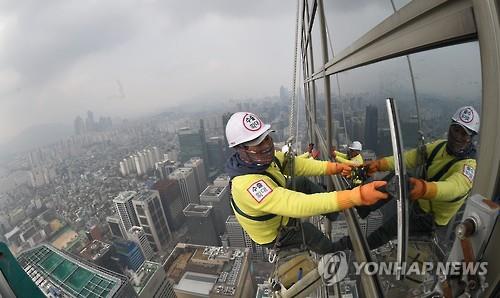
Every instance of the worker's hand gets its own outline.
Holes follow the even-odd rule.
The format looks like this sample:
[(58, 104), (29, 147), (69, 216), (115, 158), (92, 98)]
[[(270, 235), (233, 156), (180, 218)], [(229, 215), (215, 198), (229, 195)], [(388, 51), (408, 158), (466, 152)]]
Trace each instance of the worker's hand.
[(383, 192), (377, 189), (387, 185), (387, 182), (383, 181), (376, 181), (360, 186), (356, 187), (351, 190), (345, 190), (336, 192), (337, 194), (337, 200), (340, 210), (346, 209), (355, 206), (366, 206), (374, 204), (382, 199), (386, 199), (389, 197), (388, 193)]
[(320, 155), (320, 151), (316, 149), (313, 149), (311, 153), (311, 157), (314, 159), (318, 159)]
[(336, 148), (334, 145), (331, 150), (331, 157), (334, 161), (336, 157)]
[(359, 185), (361, 197), (360, 195), (361, 200), (359, 205), (370, 205), (374, 204), (380, 200), (383, 199), (387, 199), (389, 196), (389, 194), (380, 190), (379, 189), (387, 185), (387, 181), (374, 181), (370, 183), (368, 183), (360, 186)]
[(388, 170), (389, 166), (387, 161), (384, 159), (380, 159), (378, 160), (370, 161), (365, 163), (364, 166), (365, 167), (367, 168), (367, 173), (370, 177), (371, 176), (376, 172), (380, 171), (384, 171)]
[(331, 175), (340, 174), (346, 177), (348, 177), (350, 176), (352, 171), (352, 167), (348, 165), (339, 163), (332, 162), (328, 162), (327, 167), (326, 175)]
[(421, 199), (433, 199), (437, 193), (437, 189), (436, 184), (435, 184), (431, 182), (426, 182), (426, 181), (422, 179), (410, 178), (410, 197), (412, 200)]

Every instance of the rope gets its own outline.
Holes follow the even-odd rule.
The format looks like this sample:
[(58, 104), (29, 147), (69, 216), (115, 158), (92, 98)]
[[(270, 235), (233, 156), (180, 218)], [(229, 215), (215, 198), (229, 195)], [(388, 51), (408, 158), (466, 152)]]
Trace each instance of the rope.
[[(418, 136), (418, 140), (419, 146), (417, 151), (418, 155), (417, 166), (417, 177), (425, 178), (427, 174), (427, 170), (425, 166), (425, 162), (427, 158), (427, 155), (425, 145), (425, 140), (421, 125), (420, 109), (419, 108), (418, 99), (415, 82), (413, 70), (411, 60), (409, 55), (406, 55), (406, 58), (409, 70), (412, 86), (413, 95), (415, 103), (417, 118)], [(394, 13), (396, 13), (396, 7), (393, 0), (390, 0), (391, 5)]]
[(295, 130), (295, 118), (296, 110), (295, 112), (296, 100), (296, 79), (297, 73), (298, 39), (298, 33), (300, 24), (299, 21), (300, 2), (301, 1), (297, 0), (297, 5), (296, 20), (294, 52), (294, 59), (293, 72), (292, 85), (291, 94), (292, 92), (290, 108), (289, 129), (289, 137), (294, 136)]

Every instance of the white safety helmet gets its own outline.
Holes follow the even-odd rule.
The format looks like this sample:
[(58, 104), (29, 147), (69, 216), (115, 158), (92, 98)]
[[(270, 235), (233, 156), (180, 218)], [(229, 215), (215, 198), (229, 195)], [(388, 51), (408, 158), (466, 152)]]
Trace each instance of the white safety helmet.
[(476, 134), (480, 133), (479, 132), (480, 124), (480, 118), (478, 112), (471, 106), (465, 106), (458, 109), (452, 117), (453, 122), (458, 124), (463, 127), (469, 132), (471, 131)]
[(353, 141), (351, 145), (348, 148), (352, 150), (361, 151), (362, 149), (362, 144), (358, 141)]
[(234, 147), (240, 144), (247, 143), (246, 145), (250, 146), (254, 146), (260, 144), (265, 137), (271, 132), (272, 132), (270, 124), (264, 124), (261, 119), (254, 114), (249, 112), (237, 112), (232, 115), (228, 121), (226, 125), (226, 136), (230, 148)]

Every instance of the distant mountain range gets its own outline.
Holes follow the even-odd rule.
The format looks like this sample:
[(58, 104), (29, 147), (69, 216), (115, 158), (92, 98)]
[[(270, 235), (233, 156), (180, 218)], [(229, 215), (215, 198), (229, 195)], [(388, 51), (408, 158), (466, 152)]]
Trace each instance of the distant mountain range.
[(53, 143), (65, 138), (70, 137), (73, 133), (73, 127), (68, 125), (57, 123), (50, 123), (33, 126), (26, 129), (16, 136), (11, 138), (7, 141), (0, 144), (0, 156), (5, 156), (13, 153), (27, 151), (35, 148)]

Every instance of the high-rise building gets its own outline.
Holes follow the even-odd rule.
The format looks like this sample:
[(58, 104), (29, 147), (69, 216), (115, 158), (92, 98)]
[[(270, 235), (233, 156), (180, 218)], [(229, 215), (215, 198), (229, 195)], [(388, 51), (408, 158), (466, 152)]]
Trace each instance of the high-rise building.
[(194, 172), (192, 168), (179, 168), (169, 175), (169, 179), (176, 180), (180, 187), (181, 191), (181, 195), (183, 202), (183, 207), (186, 207), (190, 203), (194, 203), (199, 204), (199, 195), (197, 192), (196, 182)]
[(207, 151), (208, 163), (209, 171), (220, 171), (224, 170), (225, 161), (224, 150), (223, 151), (224, 145), (224, 138), (220, 137), (212, 137), (207, 140)]
[(250, 272), (249, 250), (245, 250), (232, 248), (212, 247), (181, 243), (178, 243), (164, 264), (164, 268), (167, 274), (167, 279), (172, 283), (175, 294), (179, 297), (213, 297), (217, 298), (228, 297), (255, 297), (256, 291), (256, 286)]
[(177, 169), (178, 165), (177, 163), (171, 160), (165, 160), (155, 163), (155, 174), (158, 179), (165, 179), (172, 173)]
[(183, 165), (187, 168), (192, 168), (194, 173), (195, 181), (197, 189), (197, 194), (199, 194), (206, 188), (207, 184), (207, 177), (205, 169), (204, 160), (198, 157), (193, 157)]
[(222, 235), (225, 230), (225, 222), (229, 215), (233, 214), (230, 204), (229, 200), (230, 194), (229, 192), (230, 190), (228, 185), (223, 187), (221, 186), (209, 185), (200, 195), (200, 204), (214, 207), (213, 210), (218, 235)]
[(24, 252), (18, 257), (18, 261), (34, 282), (50, 297), (138, 297), (125, 276), (116, 273), (91, 263), (82, 259), (76, 259), (53, 247), (47, 244), (43, 244)]
[(154, 252), (152, 248), (149, 240), (145, 233), (143, 227), (133, 226), (127, 233), (127, 238), (132, 241), (139, 245), (140, 248), (146, 260), (151, 260), (154, 254)]
[(239, 223), (234, 215), (230, 216), (229, 215), (225, 223), (226, 228), (226, 232), (228, 237), (229, 246), (234, 247), (241, 248), (246, 247), (244, 232), (243, 228), (242, 227)]
[(168, 179), (164, 179), (156, 182), (152, 187), (152, 189), (157, 190), (159, 193), (165, 215), (169, 226), (172, 232), (173, 231), (177, 230), (182, 226), (185, 221), (185, 218), (183, 212), (184, 207), (180, 188), (178, 182), (175, 180)]
[(264, 260), (267, 255), (267, 249), (264, 247), (254, 242), (241, 226), (234, 215), (230, 215), (227, 219), (225, 223), (226, 229), (226, 233), (230, 247), (243, 247), (248, 248), (253, 260)]
[(185, 162), (194, 157), (199, 157), (206, 160), (206, 142), (204, 138), (203, 139), (204, 131), (203, 133), (199, 130), (195, 130), (185, 127), (187, 128), (181, 128), (177, 133), (179, 141), (180, 150), (179, 159), (181, 162)]
[(133, 198), (132, 202), (139, 220), (139, 224), (143, 229), (154, 251), (156, 252), (163, 249), (166, 245), (170, 238), (170, 230), (159, 195), (159, 192), (155, 190), (142, 190)]
[(131, 284), (139, 297), (142, 298), (172, 298), (176, 297), (171, 283), (167, 280), (165, 272), (161, 264), (152, 262), (146, 261), (139, 269), (131, 274)]
[(117, 213), (125, 230), (127, 231), (133, 226), (139, 226), (139, 222), (132, 203), (132, 199), (138, 194), (134, 191), (124, 191), (126, 192), (121, 192), (118, 196), (113, 199)]
[(123, 226), (119, 217), (117, 216), (110, 216), (105, 219), (108, 224), (112, 237), (126, 239), (126, 231)]
[(378, 143), (377, 144), (378, 136), (378, 108), (372, 105), (366, 106), (365, 125), (365, 133), (364, 137), (365, 143), (364, 145), (365, 149), (370, 149), (378, 153), (377, 147)]
[(203, 245), (220, 245), (220, 239), (218, 235), (215, 223), (215, 218), (213, 212), (213, 207), (209, 206), (194, 204), (189, 204), (183, 211), (185, 216), (188, 227), (190, 242), (191, 243)]
[(225, 175), (220, 175), (213, 181), (213, 185), (217, 186), (222, 187), (228, 186), (230, 182), (230, 178), (229, 176), (224, 174)]
[(85, 133), (85, 125), (83, 119), (79, 116), (78, 115), (74, 121), (74, 126), (75, 134), (77, 135), (81, 135)]
[(85, 123), (86, 129), (88, 132), (95, 131), (95, 123), (93, 113), (92, 111), (88, 111), (87, 113), (87, 117)]
[(113, 245), (115, 249), (115, 252), (119, 259), (120, 263), (124, 269), (127, 269), (135, 271), (141, 267), (145, 260), (145, 258), (140, 247), (136, 242), (127, 240), (118, 240), (113, 242)]

